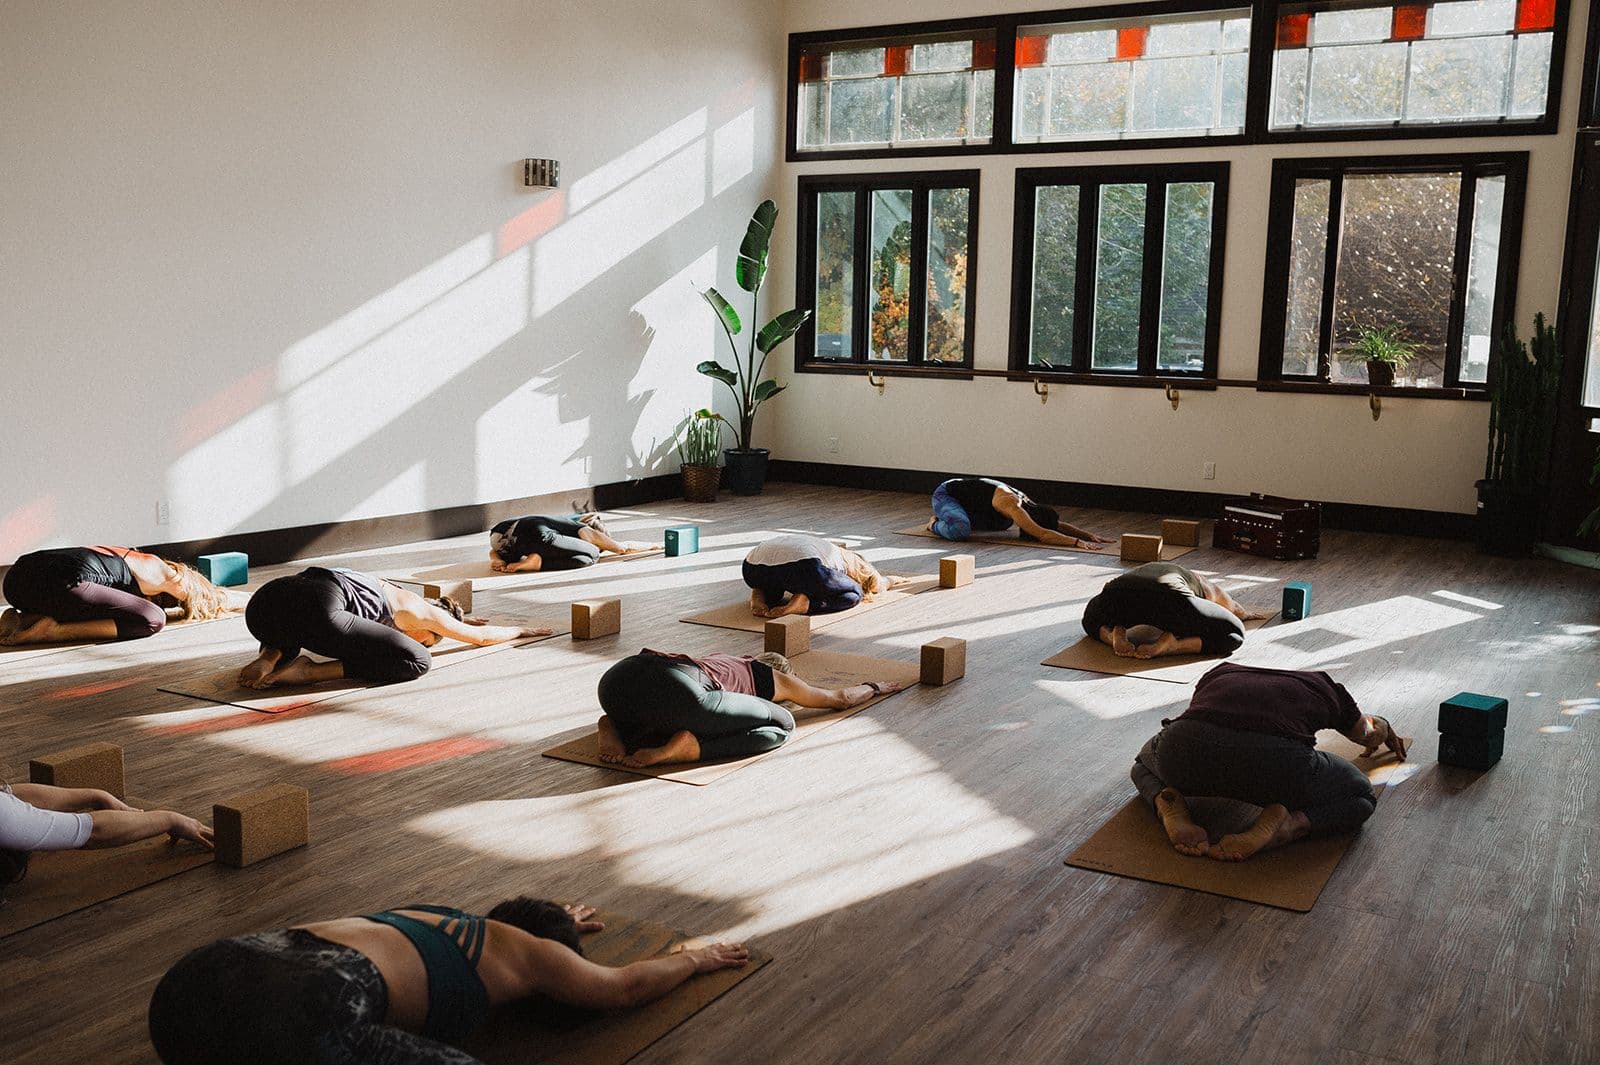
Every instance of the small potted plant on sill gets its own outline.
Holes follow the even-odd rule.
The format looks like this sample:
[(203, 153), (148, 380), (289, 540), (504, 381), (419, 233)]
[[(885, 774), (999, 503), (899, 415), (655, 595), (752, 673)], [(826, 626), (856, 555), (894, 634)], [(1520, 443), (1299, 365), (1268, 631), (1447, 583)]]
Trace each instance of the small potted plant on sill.
[(1394, 384), (1397, 369), (1404, 367), (1415, 355), (1415, 345), (1402, 341), (1399, 327), (1394, 325), (1379, 327), (1363, 327), (1358, 333), (1356, 341), (1345, 350), (1342, 357), (1347, 361), (1360, 361), (1365, 363), (1368, 382), (1373, 387), (1388, 387)]
[[(700, 362), (696, 371), (725, 384), (733, 394), (737, 405), (736, 447), (725, 451), (728, 485), (736, 495), (755, 495), (763, 491), (769, 450), (751, 447), (754, 417), (761, 405), (785, 390), (774, 379), (761, 379), (768, 355), (792, 336), (810, 316), (810, 311), (786, 310), (749, 335), (743, 353), (735, 339), (745, 330), (739, 314), (714, 287), (700, 293), (717, 314), (732, 353), (733, 369), (729, 369), (715, 359)], [(758, 310), (760, 291), (765, 278), (771, 236), (778, 212), (773, 200), (765, 200), (755, 209), (740, 248), (734, 272), (739, 286), (751, 294), (752, 325)]]
[(686, 417), (680, 427), (677, 449), (680, 457), (680, 469), (684, 499), (689, 502), (716, 502), (722, 471), (720, 463), (723, 418), (707, 409), (702, 409)]
[(1478, 497), (1477, 537), (1480, 550), (1492, 555), (1524, 556), (1530, 553), (1538, 535), (1545, 484), (1557, 412), (1557, 397), (1562, 359), (1555, 328), (1540, 313), (1535, 316), (1534, 333), (1526, 345), (1517, 336), (1514, 323), (1508, 322), (1489, 366), (1488, 391), (1491, 398), (1488, 451), (1484, 478), (1476, 482)]

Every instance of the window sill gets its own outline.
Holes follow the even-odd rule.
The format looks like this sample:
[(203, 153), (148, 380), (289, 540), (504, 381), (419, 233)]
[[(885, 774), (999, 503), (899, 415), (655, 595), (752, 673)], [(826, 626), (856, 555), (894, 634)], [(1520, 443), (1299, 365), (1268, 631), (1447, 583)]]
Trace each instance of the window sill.
[(1199, 391), (1215, 391), (1218, 387), (1218, 380), (1212, 376), (1171, 374), (1161, 375), (1148, 375), (1072, 372), (1037, 368), (1012, 371), (1011, 376), (1017, 380), (1037, 380), (1052, 384), (1058, 384), (1165, 389), (1172, 388)]
[(1365, 385), (1304, 381), (1262, 380), (1257, 383), (1257, 391), (1347, 395), (1410, 398), (1477, 401), (1488, 401), (1490, 397), (1485, 388), (1451, 388), (1402, 386), (1373, 387)]
[(809, 361), (794, 366), (797, 373), (809, 373), (864, 376), (870, 373), (876, 376), (895, 377), (920, 377), (971, 380), (975, 375), (970, 366), (960, 364), (948, 365), (913, 365), (881, 363)]

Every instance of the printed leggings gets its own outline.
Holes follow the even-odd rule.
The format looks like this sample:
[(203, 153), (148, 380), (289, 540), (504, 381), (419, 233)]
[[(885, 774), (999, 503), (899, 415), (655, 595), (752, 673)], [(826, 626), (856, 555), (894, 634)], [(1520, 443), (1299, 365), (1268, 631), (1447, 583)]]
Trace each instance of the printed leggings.
[(705, 760), (747, 757), (781, 747), (796, 727), (795, 719), (782, 705), (758, 696), (716, 689), (699, 667), (643, 653), (619, 661), (601, 677), (598, 688), (599, 701), (629, 750), (662, 745), (679, 731), (690, 731), (697, 739)]
[(385, 1024), (388, 991), (379, 969), (361, 952), (327, 941), (304, 929), (286, 929), (221, 940), (188, 953), (167, 972), (156, 988), (149, 1007), (149, 1033), (159, 1059), (166, 1065), (278, 1065), (292, 1061), (306, 1065), (481, 1065), (478, 1058), (433, 1039)]

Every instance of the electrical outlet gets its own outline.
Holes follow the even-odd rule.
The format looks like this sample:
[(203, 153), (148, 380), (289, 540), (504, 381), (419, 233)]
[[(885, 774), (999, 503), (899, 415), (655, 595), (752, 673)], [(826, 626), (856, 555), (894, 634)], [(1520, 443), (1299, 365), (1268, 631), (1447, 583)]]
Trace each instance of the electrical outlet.
[(831, 453), (838, 453), (840, 450), (840, 438), (836, 436), (831, 436), (827, 438), (827, 450)]
[(1213, 461), (1206, 461), (1203, 466), (1203, 479), (1212, 480), (1216, 479), (1216, 463)]
[(158, 499), (156, 506), (156, 523), (160, 526), (165, 526), (170, 524), (170, 501), (166, 499)]

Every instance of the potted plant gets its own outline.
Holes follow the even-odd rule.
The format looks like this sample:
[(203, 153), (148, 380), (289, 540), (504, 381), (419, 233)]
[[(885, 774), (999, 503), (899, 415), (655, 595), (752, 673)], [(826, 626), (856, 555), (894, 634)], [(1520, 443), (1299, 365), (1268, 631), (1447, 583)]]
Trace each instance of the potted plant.
[(720, 484), (722, 472), (720, 462), (723, 418), (707, 409), (702, 409), (685, 418), (681, 425), (677, 447), (680, 458), (680, 468), (684, 499), (690, 502), (715, 502)]
[(1481, 550), (1493, 555), (1527, 556), (1537, 538), (1544, 485), (1556, 418), (1556, 399), (1562, 359), (1555, 330), (1540, 313), (1535, 316), (1531, 347), (1517, 337), (1514, 323), (1508, 323), (1489, 367), (1488, 390), (1491, 398), (1488, 451), (1484, 478), (1476, 483), (1478, 494), (1478, 542)]
[[(735, 339), (744, 332), (742, 320), (730, 303), (713, 287), (701, 293), (716, 313), (732, 352), (733, 370), (712, 359), (697, 364), (698, 372), (726, 384), (733, 393), (737, 407), (736, 447), (725, 451), (729, 487), (736, 495), (759, 495), (764, 484), (769, 451), (751, 447), (754, 417), (761, 405), (785, 390), (774, 379), (761, 379), (768, 354), (793, 336), (810, 315), (809, 311), (788, 310), (774, 317), (757, 331), (748, 334), (743, 353)], [(760, 292), (765, 278), (771, 235), (778, 212), (773, 200), (765, 200), (755, 209), (747, 228), (735, 266), (736, 282), (750, 294), (752, 326), (758, 310)]]
[(1393, 386), (1397, 368), (1402, 367), (1415, 356), (1415, 345), (1402, 341), (1399, 327), (1394, 325), (1379, 327), (1364, 327), (1359, 330), (1355, 343), (1345, 350), (1343, 357), (1349, 361), (1365, 361), (1369, 386), (1377, 387)]

